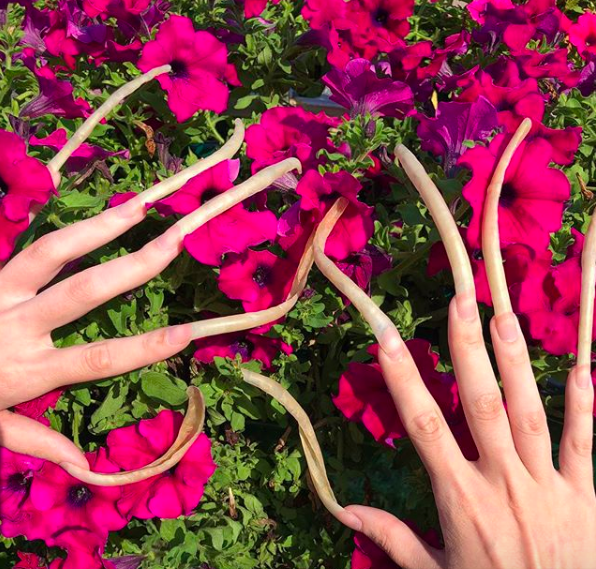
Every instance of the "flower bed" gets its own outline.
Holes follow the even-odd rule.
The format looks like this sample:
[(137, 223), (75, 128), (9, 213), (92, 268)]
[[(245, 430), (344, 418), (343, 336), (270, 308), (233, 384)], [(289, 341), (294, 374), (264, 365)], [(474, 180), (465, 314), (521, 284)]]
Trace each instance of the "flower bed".
[[(466, 457), (474, 459), (477, 453), (461, 407), (446, 342), (447, 303), (455, 291), (446, 254), (428, 210), (394, 158), (398, 142), (414, 150), (440, 189), (459, 226), (471, 260), (483, 320), (488, 324), (492, 309), (481, 245), (481, 222), (487, 187), (502, 151), (525, 117), (533, 126), (508, 167), (499, 206), (499, 232), (510, 294), (525, 334), (555, 441), (560, 431), (565, 377), (577, 354), (582, 244), (594, 201), (596, 113), (596, 16), (585, 2), (474, 0), (464, 6), (447, 1), (381, 0), (171, 0), (63, 0), (51, 3), (0, 0), (0, 263), (46, 233), (114, 206), (210, 155), (225, 143), (238, 116), (247, 126), (243, 151), (193, 178), (175, 193), (151, 203), (148, 220), (116, 241), (68, 265), (59, 278), (135, 250), (180, 218), (264, 169), (290, 157), (299, 160), (303, 171), (289, 170), (269, 187), (213, 218), (185, 238), (185, 250), (159, 277), (95, 310), (53, 334), (57, 347), (146, 332), (170, 324), (268, 309), (288, 298), (309, 238), (339, 197), (348, 205), (327, 240), (324, 253), (395, 321)], [(24, 569), (243, 568), (387, 568), (395, 566), (372, 542), (341, 527), (324, 508), (309, 477), (296, 423), (278, 402), (241, 380), (240, 365), (271, 375), (289, 390), (308, 414), (324, 452), (329, 478), (339, 503), (368, 503), (393, 511), (438, 547), (441, 542), (430, 486), (383, 382), (371, 329), (352, 304), (315, 269), (288, 316), (252, 330), (201, 338), (176, 358), (115, 378), (59, 390), (13, 409), (73, 438), (98, 473), (137, 469), (160, 457), (173, 444), (183, 418), (187, 385), (199, 386), (207, 406), (205, 430), (175, 467), (152, 478), (116, 488), (83, 483), (53, 463), (0, 448), (0, 566)], [(96, 126), (89, 139), (66, 157), (69, 137), (118, 87), (161, 66), (165, 66)]]

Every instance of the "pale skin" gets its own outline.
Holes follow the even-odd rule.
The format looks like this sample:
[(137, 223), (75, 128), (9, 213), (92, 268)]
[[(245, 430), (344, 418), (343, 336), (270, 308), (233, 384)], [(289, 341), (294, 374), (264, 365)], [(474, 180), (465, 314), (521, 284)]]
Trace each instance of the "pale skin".
[[(473, 463), (463, 457), (434, 399), (427, 390), (409, 352), (392, 322), (324, 256), (324, 242), (346, 205), (339, 200), (314, 237), (314, 258), (321, 271), (345, 293), (368, 321), (380, 344), (379, 359), (389, 390), (408, 433), (430, 475), (446, 547), (436, 551), (419, 538), (404, 523), (387, 512), (362, 506), (339, 507), (327, 480), (322, 455), (306, 414), (275, 382), (257, 374), (245, 373), (245, 379), (283, 401), (300, 424), (302, 440), (315, 486), (328, 510), (347, 526), (364, 533), (384, 549), (394, 561), (407, 569), (466, 568), (540, 569), (592, 569), (596, 567), (596, 499), (592, 472), (593, 394), (589, 364), (593, 295), (596, 229), (589, 232), (583, 264), (586, 273), (582, 307), (582, 316), (578, 365), (571, 373), (567, 384), (565, 425), (560, 448), (560, 469), (554, 469), (546, 419), (523, 336), (503, 290), (502, 266), (495, 262), (488, 274), (497, 314), (491, 323), (491, 337), (508, 406), (506, 413), (485, 345), (467, 256), (448, 210), (405, 149), (399, 148), (398, 157), (431, 211), (446, 245), (453, 271), (457, 295), (449, 308), (449, 339), (451, 356), (466, 417), (481, 458)], [(89, 466), (82, 452), (66, 437), (34, 421), (8, 412), (9, 407), (71, 384), (116, 376), (168, 358), (186, 347), (193, 338), (249, 328), (276, 319), (289, 310), (303, 288), (312, 262), (312, 246), (308, 245), (287, 302), (259, 314), (218, 321), (209, 326), (199, 322), (173, 326), (140, 335), (58, 350), (52, 345), (51, 332), (113, 298), (146, 282), (165, 268), (180, 252), (184, 235), (246, 197), (266, 188), (274, 179), (299, 166), (289, 161), (236, 192), (236, 198), (213, 199), (202, 213), (189, 215), (138, 251), (90, 269), (47, 287), (65, 264), (102, 246), (142, 221), (146, 214), (143, 193), (132, 201), (45, 236), (17, 255), (0, 271), (0, 354), (3, 364), (0, 374), (0, 444), (8, 448), (71, 466), (82, 480)], [(192, 399), (190, 436), (198, 436), (201, 420), (200, 399)], [(497, 258), (494, 250), (485, 250), (485, 259)]]

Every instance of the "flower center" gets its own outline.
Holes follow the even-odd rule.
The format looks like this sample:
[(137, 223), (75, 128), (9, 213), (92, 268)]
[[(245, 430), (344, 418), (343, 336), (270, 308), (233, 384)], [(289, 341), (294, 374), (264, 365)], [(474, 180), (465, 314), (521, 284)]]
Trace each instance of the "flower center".
[(261, 288), (265, 286), (269, 282), (270, 278), (270, 274), (271, 272), (269, 267), (263, 265), (259, 265), (253, 274), (253, 281)]
[(8, 487), (12, 492), (19, 493), (26, 493), (30, 486), (30, 477), (27, 473), (23, 472), (18, 472), (10, 475), (8, 479)]
[(381, 26), (385, 26), (389, 19), (390, 13), (386, 8), (380, 7), (373, 12), (372, 16), (374, 24)]
[(6, 196), (8, 192), (8, 185), (0, 175), (0, 200)]
[(201, 205), (210, 200), (220, 194), (214, 189), (209, 189), (205, 191), (204, 191), (201, 196)]
[(502, 188), (502, 190), (499, 202), (501, 206), (505, 207), (509, 207), (515, 200), (517, 196), (516, 195), (516, 191), (514, 187), (510, 184), (505, 183)]
[(187, 66), (185, 62), (178, 60), (174, 60), (170, 63), (171, 67), (171, 74), (174, 78), (178, 79), (182, 79), (187, 78), (189, 74)]
[(71, 505), (77, 507), (82, 507), (86, 505), (91, 499), (93, 497), (93, 493), (86, 486), (82, 485), (78, 485), (70, 487), (68, 494), (68, 500)]
[(235, 342), (231, 345), (231, 349), (234, 354), (239, 354), (246, 359), (250, 358), (250, 356), (254, 348), (253, 344), (247, 340), (243, 340)]

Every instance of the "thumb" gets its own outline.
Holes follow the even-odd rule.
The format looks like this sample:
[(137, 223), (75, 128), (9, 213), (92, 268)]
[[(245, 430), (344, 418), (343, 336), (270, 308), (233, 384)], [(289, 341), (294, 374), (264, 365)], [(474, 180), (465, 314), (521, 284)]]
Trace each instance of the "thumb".
[(362, 524), (359, 531), (369, 538), (379, 547), (396, 563), (405, 569), (441, 569), (445, 568), (444, 557), (444, 552), (430, 546), (410, 529), (406, 524), (394, 516), (382, 510), (370, 507), (355, 505), (349, 505), (345, 509), (358, 518)]
[(89, 470), (89, 465), (82, 451), (76, 447), (74, 443), (63, 435), (40, 423), (28, 417), (15, 414), (3, 409), (0, 413), (0, 445), (14, 452), (47, 460), (55, 463), (68, 462)]

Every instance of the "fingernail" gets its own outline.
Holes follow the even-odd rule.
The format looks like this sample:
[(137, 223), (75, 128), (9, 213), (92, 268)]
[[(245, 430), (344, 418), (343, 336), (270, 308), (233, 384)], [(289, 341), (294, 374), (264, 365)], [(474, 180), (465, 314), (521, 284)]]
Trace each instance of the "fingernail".
[(391, 326), (384, 332), (379, 342), (382, 349), (390, 359), (396, 361), (401, 359), (406, 349), (404, 342), (396, 328)]
[(363, 525), (362, 522), (356, 515), (344, 508), (341, 518), (341, 522), (348, 527), (353, 530), (358, 532), (362, 530)]
[(582, 366), (578, 366), (575, 370), (575, 379), (577, 386), (581, 389), (588, 389), (592, 384), (592, 380), (590, 370), (588, 367)]
[(456, 303), (457, 313), (460, 319), (469, 322), (473, 322), (477, 318), (478, 310), (475, 295), (473, 292), (465, 292), (467, 293), (462, 293), (456, 296)]
[(519, 326), (517, 318), (512, 312), (507, 313), (496, 316), (495, 323), (497, 332), (501, 341), (508, 343), (512, 343), (516, 341), (519, 335)]
[(187, 325), (183, 324), (169, 327), (166, 332), (166, 339), (169, 344), (175, 346), (182, 344), (187, 344), (190, 340), (190, 329)]
[(181, 242), (181, 238), (179, 228), (174, 226), (169, 229), (159, 237), (156, 240), (156, 244), (158, 248), (165, 250), (171, 250), (180, 246)]
[(129, 218), (133, 217), (138, 214), (141, 210), (142, 206), (137, 199), (133, 198), (128, 201), (116, 207), (116, 212), (119, 217), (124, 218)]

